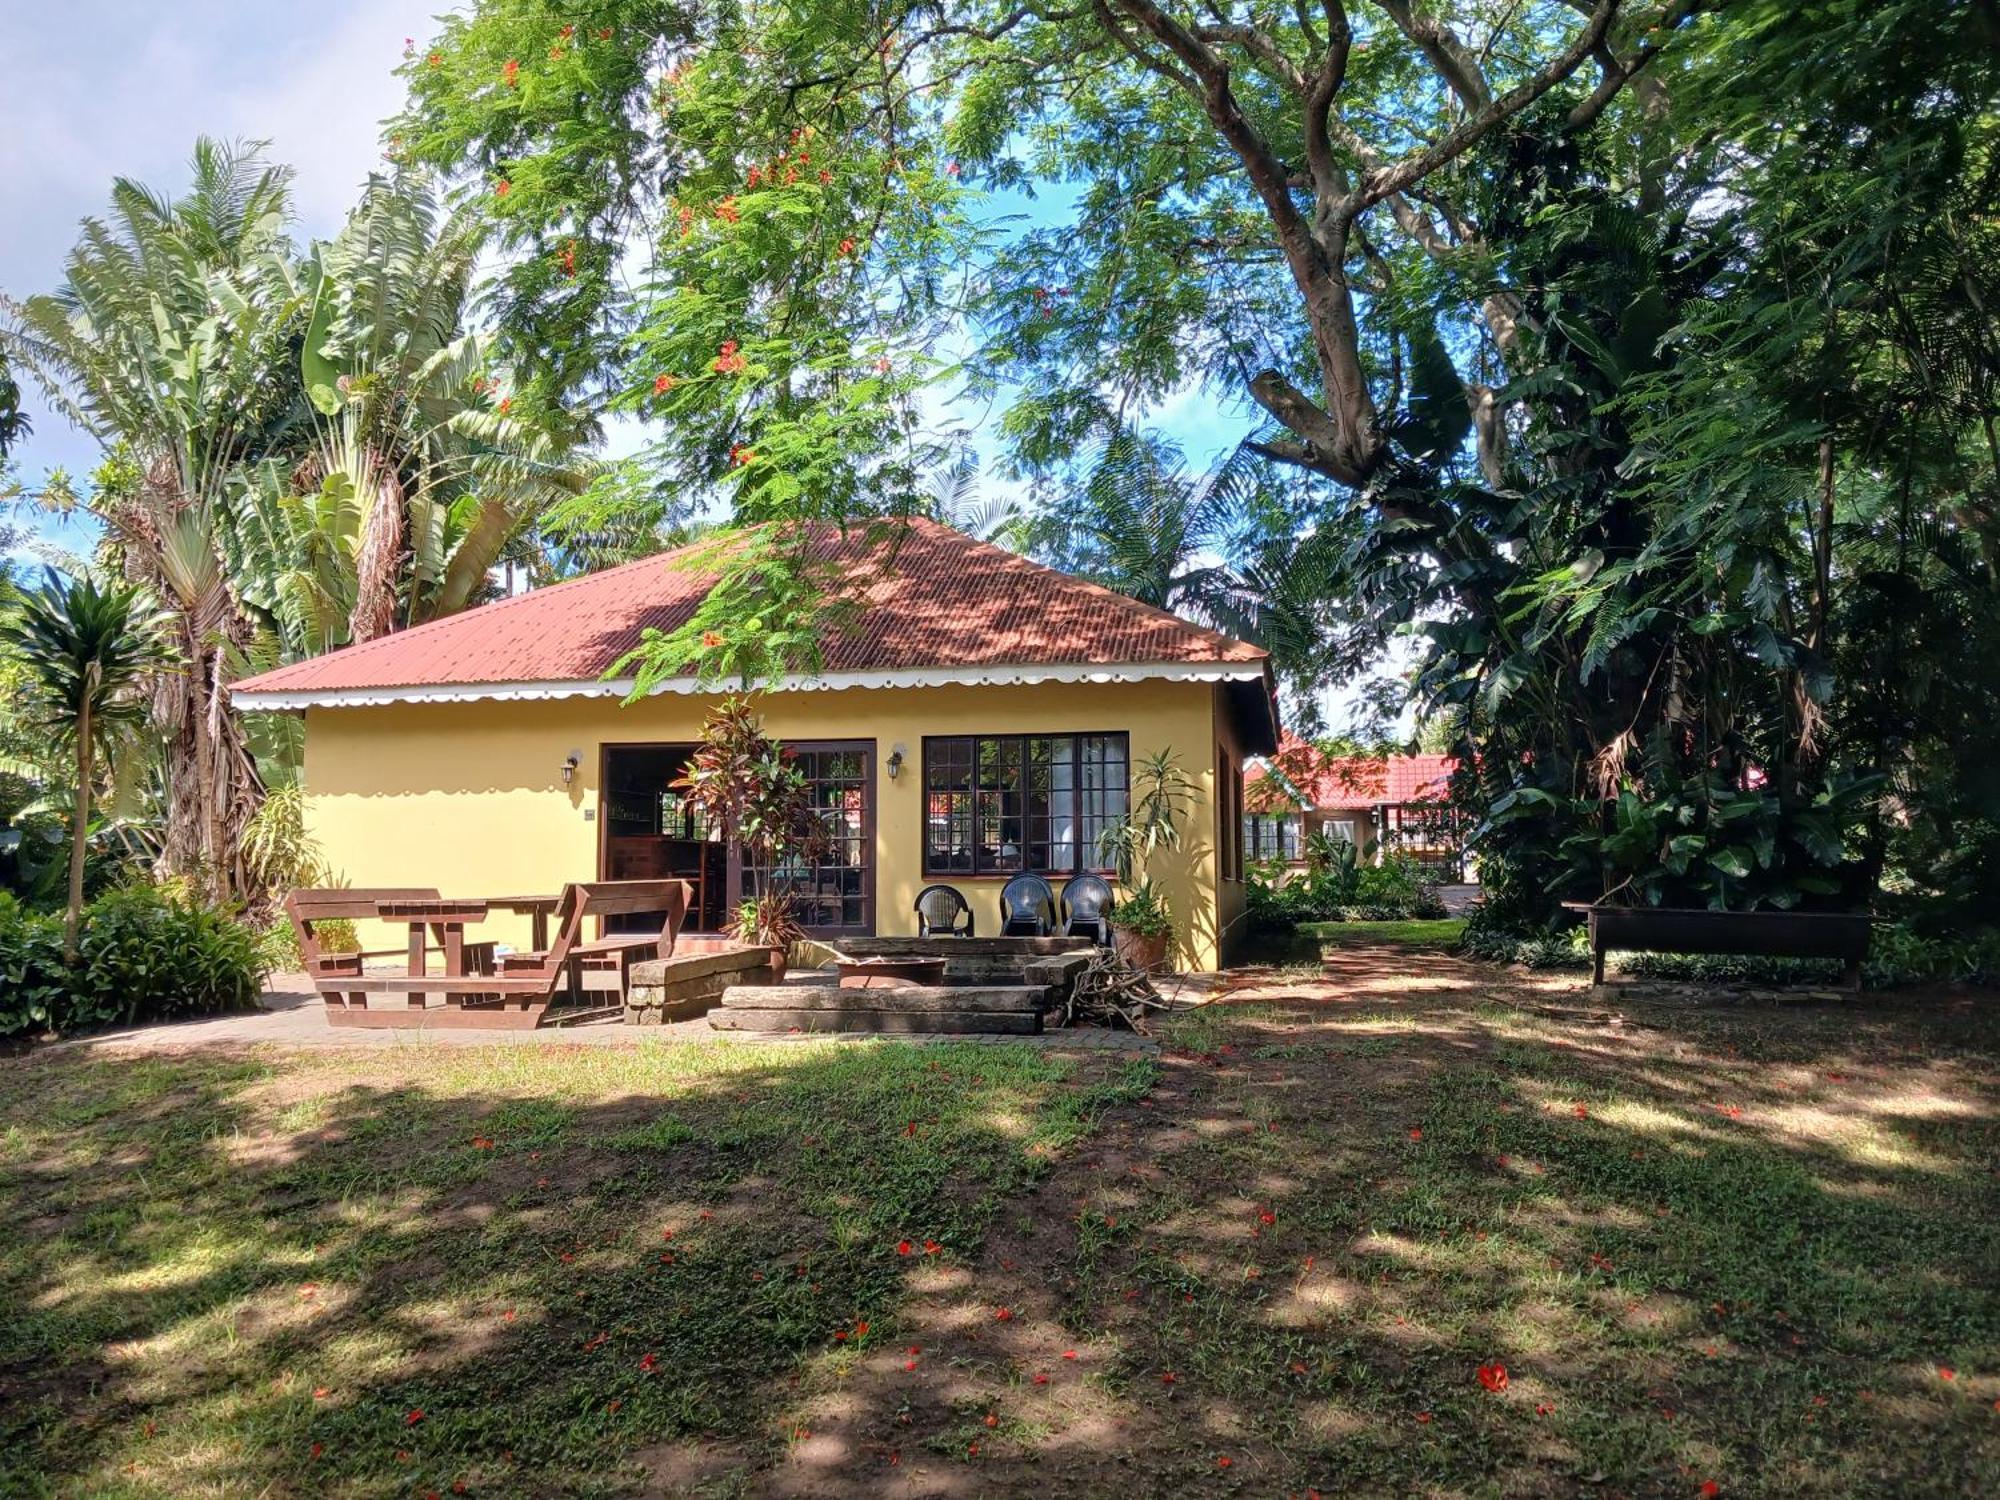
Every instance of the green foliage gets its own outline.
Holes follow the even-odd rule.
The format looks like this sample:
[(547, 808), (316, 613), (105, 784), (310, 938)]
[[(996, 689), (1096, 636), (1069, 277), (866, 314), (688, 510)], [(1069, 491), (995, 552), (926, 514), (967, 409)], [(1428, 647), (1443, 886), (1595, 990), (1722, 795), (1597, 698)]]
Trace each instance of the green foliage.
[(1317, 850), (1309, 845), (1307, 869), (1284, 880), (1284, 872), (1252, 872), (1246, 891), (1247, 913), (1254, 930), (1282, 933), (1307, 923), (1399, 921), (1443, 918), (1446, 912), (1433, 882), (1410, 855), (1391, 852), (1380, 865), (1359, 865), (1351, 842), (1327, 837)]
[(66, 1034), (105, 1027), (174, 1019), (255, 1005), (264, 971), (257, 935), (230, 913), (202, 904), (172, 900), (150, 889), (136, 887), (109, 892), (86, 907), (77, 960), (65, 960), (62, 922), (32, 913), (0, 892), (0, 1038), (51, 1031)]
[(797, 768), (791, 752), (765, 734), (749, 698), (725, 697), (706, 717), (701, 738), (682, 775), (672, 783), (688, 804), (741, 849), (746, 874), (754, 889), (738, 910), (734, 931), (742, 941), (783, 947), (803, 934), (793, 915), (794, 895), (788, 877), (789, 868), (809, 861), (823, 834), (805, 774)]
[(1173, 933), (1173, 914), (1167, 901), (1151, 879), (1139, 881), (1119, 898), (1112, 912), (1112, 920), (1117, 927), (1143, 938), (1167, 937)]

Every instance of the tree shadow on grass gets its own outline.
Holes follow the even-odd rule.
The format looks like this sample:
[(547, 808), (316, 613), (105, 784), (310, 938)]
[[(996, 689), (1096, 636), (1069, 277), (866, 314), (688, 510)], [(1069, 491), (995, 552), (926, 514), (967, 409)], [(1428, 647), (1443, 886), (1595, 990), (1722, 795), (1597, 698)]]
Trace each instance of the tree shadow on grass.
[(1084, 1132), (1097, 1109), (1146, 1085), (1116, 1060), (1067, 1060), (1029, 1049), (813, 1046), (455, 1049), (426, 1055), (209, 1053), (131, 1060), (29, 1059), (0, 1076), (0, 1211), (16, 1232), (0, 1260), (0, 1490), (160, 1493), (596, 1493), (733, 1484), (788, 1452), (784, 1412), (798, 1383), (832, 1378), (887, 1330), (914, 1254), (954, 1260), (975, 1251), (995, 1210)]

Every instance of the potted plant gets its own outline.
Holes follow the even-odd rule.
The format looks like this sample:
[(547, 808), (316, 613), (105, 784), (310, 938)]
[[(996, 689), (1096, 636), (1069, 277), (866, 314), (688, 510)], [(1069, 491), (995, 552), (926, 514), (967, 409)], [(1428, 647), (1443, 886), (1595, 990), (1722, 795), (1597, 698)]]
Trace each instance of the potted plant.
[(701, 740), (681, 776), (672, 783), (690, 807), (707, 816), (739, 850), (747, 890), (728, 931), (741, 944), (769, 949), (774, 977), (783, 977), (790, 944), (805, 934), (795, 918), (790, 872), (810, 863), (822, 832), (805, 776), (794, 763), (791, 752), (765, 734), (746, 697), (727, 697), (706, 719)]
[(1142, 880), (1118, 905), (1112, 916), (1113, 950), (1134, 967), (1149, 974), (1165, 971), (1173, 935), (1173, 921), (1170, 906), (1158, 893), (1151, 880)]
[(1187, 816), (1193, 788), (1170, 749), (1162, 749), (1138, 763), (1133, 776), (1134, 797), (1130, 814), (1104, 829), (1099, 838), (1100, 853), (1114, 864), (1123, 895), (1111, 915), (1114, 948), (1125, 960), (1148, 973), (1163, 971), (1173, 947), (1173, 919), (1170, 905), (1145, 872), (1159, 852), (1178, 852), (1182, 846), (1181, 827)]

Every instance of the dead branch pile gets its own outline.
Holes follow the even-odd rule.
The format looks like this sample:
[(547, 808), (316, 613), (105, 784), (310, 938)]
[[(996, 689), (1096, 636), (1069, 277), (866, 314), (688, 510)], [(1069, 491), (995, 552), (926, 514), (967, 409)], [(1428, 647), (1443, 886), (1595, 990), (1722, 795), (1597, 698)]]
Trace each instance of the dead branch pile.
[(1149, 975), (1110, 949), (1092, 950), (1088, 964), (1077, 971), (1067, 998), (1057, 1015), (1057, 1026), (1095, 1025), (1144, 1031), (1149, 1013), (1171, 1008), (1172, 1002), (1162, 996)]

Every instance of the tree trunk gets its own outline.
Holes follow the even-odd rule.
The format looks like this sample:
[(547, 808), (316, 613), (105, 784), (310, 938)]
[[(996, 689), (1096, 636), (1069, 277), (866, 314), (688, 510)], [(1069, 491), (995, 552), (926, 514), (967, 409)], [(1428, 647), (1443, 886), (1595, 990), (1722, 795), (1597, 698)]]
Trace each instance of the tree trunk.
[(364, 522), (364, 530), (356, 564), (356, 596), (349, 622), (351, 641), (356, 645), (387, 634), (394, 628), (397, 587), (405, 541), (405, 497), (395, 470), (371, 454), (364, 465), (374, 497)]
[(83, 897), (91, 781), (93, 771), (91, 698), (98, 680), (98, 667), (93, 663), (87, 672), (86, 688), (77, 724), (77, 783), (75, 795), (64, 940), (65, 959), (72, 964), (77, 960)]

